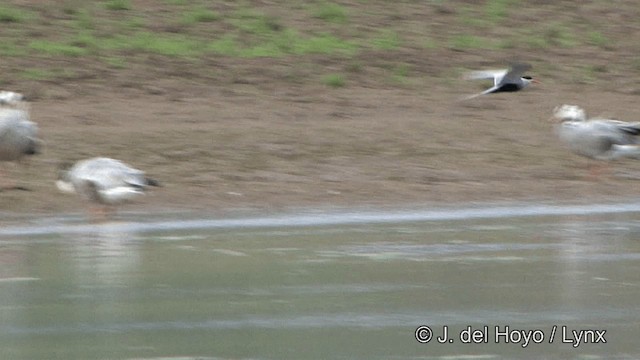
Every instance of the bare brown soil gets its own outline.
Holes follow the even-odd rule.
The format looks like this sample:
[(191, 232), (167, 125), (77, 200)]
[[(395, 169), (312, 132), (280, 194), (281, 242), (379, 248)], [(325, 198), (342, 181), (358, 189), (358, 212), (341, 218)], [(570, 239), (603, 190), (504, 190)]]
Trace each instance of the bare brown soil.
[[(236, 208), (279, 209), (290, 207), (425, 204), (450, 204), (456, 202), (525, 200), (550, 201), (590, 201), (621, 200), (640, 196), (640, 162), (629, 160), (613, 163), (612, 172), (594, 180), (588, 176), (589, 161), (567, 151), (557, 140), (548, 119), (554, 106), (565, 103), (581, 104), (592, 115), (604, 114), (631, 121), (640, 119), (637, 84), (614, 69), (589, 82), (572, 81), (575, 62), (608, 63), (629, 52), (627, 48), (607, 52), (597, 47), (521, 54), (505, 52), (401, 49), (377, 62), (392, 61), (394, 57), (411, 60), (410, 82), (401, 84), (379, 81), (380, 67), (366, 67), (350, 77), (345, 88), (331, 88), (318, 81), (314, 70), (299, 66), (299, 59), (212, 59), (206, 64), (217, 72), (216, 76), (201, 78), (191, 64), (151, 56), (120, 71), (86, 60), (78, 60), (78, 77), (62, 81), (44, 82), (9, 80), (5, 86), (32, 96), (32, 119), (38, 123), (46, 145), (42, 155), (31, 158), (26, 166), (8, 166), (12, 177), (32, 191), (0, 191), (0, 211), (37, 214), (76, 211), (85, 204), (78, 198), (58, 193), (54, 185), (57, 163), (96, 156), (115, 157), (145, 171), (165, 185), (125, 209), (153, 211), (179, 209), (223, 211)], [(537, 76), (536, 68), (546, 68), (540, 84), (518, 93), (497, 94), (459, 103), (460, 96), (483, 90), (483, 83), (464, 83), (448, 69), (498, 67), (514, 57), (533, 63), (532, 75)], [(345, 68), (339, 59), (319, 57), (304, 60), (325, 70)], [(606, 35), (623, 38), (629, 34), (621, 29)], [(441, 9), (441, 17), (449, 16), (449, 10)], [(307, 82), (303, 77), (310, 74), (315, 76)], [(19, 66), (16, 59), (9, 67)]]
[(620, 175), (640, 176), (640, 164), (631, 160), (615, 163), (613, 173), (596, 180), (589, 178), (588, 161), (569, 152), (557, 142), (548, 119), (551, 108), (560, 103), (580, 103), (593, 113), (601, 109), (617, 109), (614, 114), (627, 119), (639, 118), (634, 95), (611, 94), (550, 83), (515, 94), (498, 94), (463, 103), (456, 102), (460, 90), (441, 86), (422, 91), (383, 89), (318, 89), (307, 95), (282, 90), (258, 94), (238, 88), (221, 90), (211, 86), (180, 87), (176, 80), (175, 91), (149, 95), (148, 91), (115, 86), (92, 90), (76, 98), (42, 100), (33, 103), (32, 116), (39, 124), (46, 146), (43, 155), (32, 158), (27, 166), (16, 167), (13, 175), (32, 191), (7, 191), (0, 193), (2, 210), (41, 213), (78, 210), (81, 200), (57, 192), (54, 185), (57, 162), (96, 156), (108, 156), (120, 159), (146, 171), (165, 185), (128, 209), (180, 209), (279, 208), (291, 206), (307, 206), (469, 202), (473, 201), (623, 199), (640, 195), (639, 180)]

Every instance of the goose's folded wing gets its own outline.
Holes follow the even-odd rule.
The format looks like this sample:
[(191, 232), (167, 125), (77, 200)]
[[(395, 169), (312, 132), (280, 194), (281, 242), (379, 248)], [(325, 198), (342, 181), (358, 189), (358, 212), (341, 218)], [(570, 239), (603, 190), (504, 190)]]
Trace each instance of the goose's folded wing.
[(590, 136), (595, 136), (608, 139), (611, 143), (620, 145), (637, 143), (634, 135), (640, 134), (640, 124), (634, 124), (616, 120), (597, 119), (595, 120), (591, 120), (583, 124), (584, 132)]
[(629, 123), (621, 121), (614, 120), (610, 120), (619, 130), (631, 135), (640, 135), (640, 123)]
[(632, 123), (618, 120), (606, 119), (592, 119), (587, 122), (590, 127), (593, 131), (596, 131), (613, 134), (630, 135), (640, 135), (640, 123)]

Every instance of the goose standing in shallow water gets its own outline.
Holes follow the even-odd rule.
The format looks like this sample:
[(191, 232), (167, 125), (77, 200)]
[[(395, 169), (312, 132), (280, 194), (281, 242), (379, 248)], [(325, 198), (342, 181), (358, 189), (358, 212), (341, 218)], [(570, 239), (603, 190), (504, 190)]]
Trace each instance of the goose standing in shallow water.
[(632, 123), (617, 120), (594, 118), (588, 120), (583, 109), (574, 105), (563, 105), (555, 108), (552, 119), (560, 123), (555, 127), (559, 137), (576, 154), (597, 160), (614, 160), (622, 158), (640, 158), (640, 122)]
[(159, 186), (158, 182), (145, 176), (143, 171), (133, 168), (118, 160), (102, 157), (97, 157), (79, 161), (74, 164), (64, 164), (60, 167), (56, 184), (59, 190), (68, 193), (78, 193), (87, 200), (102, 205), (100, 212), (105, 216), (109, 207), (129, 201), (143, 194), (147, 186)]
[[(36, 124), (29, 119), (28, 104), (24, 101), (24, 97), (19, 93), (4, 91), (0, 91), (0, 161), (19, 161), (25, 156), (39, 154), (42, 142), (37, 137), (38, 128)], [(23, 189), (14, 185), (11, 187)]]

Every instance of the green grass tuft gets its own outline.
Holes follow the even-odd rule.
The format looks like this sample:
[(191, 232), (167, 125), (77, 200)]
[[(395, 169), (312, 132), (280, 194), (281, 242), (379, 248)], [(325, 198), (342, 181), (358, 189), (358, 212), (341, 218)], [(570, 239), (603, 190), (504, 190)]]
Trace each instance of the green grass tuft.
[(126, 64), (127, 64), (125, 59), (121, 57), (104, 57), (106, 58), (101, 59), (106, 63), (113, 68), (117, 69), (121, 69), (126, 68)]
[(380, 31), (379, 35), (375, 38), (371, 42), (374, 48), (381, 50), (393, 50), (398, 48), (401, 44), (399, 36), (395, 31), (388, 29)]
[(436, 40), (432, 38), (426, 37), (421, 41), (420, 45), (425, 49), (432, 49), (430, 50), (437, 49), (439, 46), (437, 40)]
[(407, 84), (409, 81), (409, 77), (410, 69), (409, 65), (405, 64), (400, 64), (395, 66), (394, 66), (392, 70), (392, 74), (391, 78), (393, 82), (394, 83), (398, 84), (403, 85)]
[(202, 22), (212, 22), (216, 21), (220, 19), (220, 15), (216, 12), (202, 7), (198, 7), (187, 11), (182, 15), (182, 24), (189, 25)]
[(329, 74), (323, 78), (323, 83), (328, 86), (336, 88), (344, 87), (346, 82), (345, 81), (344, 77), (340, 74)]
[(109, 10), (114, 10), (118, 11), (125, 10), (129, 10), (131, 9), (131, 5), (129, 0), (109, 0), (105, 2), (105, 8)]
[(341, 39), (329, 34), (321, 34), (319, 35), (308, 38), (304, 38), (300, 36), (296, 36), (292, 52), (299, 55), (306, 54), (334, 54), (336, 53), (348, 55), (354, 55), (357, 51), (358, 47), (355, 43)]
[(588, 43), (592, 45), (607, 49), (611, 48), (611, 41), (604, 35), (601, 32), (593, 30), (595, 31), (590, 31), (588, 34)]
[(282, 31), (285, 28), (277, 17), (269, 16), (255, 12), (244, 12), (239, 14), (239, 17), (231, 20), (230, 21), (237, 29), (245, 33), (264, 36), (274, 32)]
[(55, 56), (58, 55), (72, 57), (77, 57), (82, 56), (88, 53), (87, 49), (74, 45), (67, 44), (63, 43), (44, 40), (35, 40), (29, 43), (30, 48), (39, 52), (46, 55), (51, 55)]
[(575, 47), (578, 43), (571, 31), (569, 27), (561, 24), (554, 24), (547, 27), (543, 33), (544, 38), (548, 44), (553, 46), (570, 47)]
[(0, 5), (0, 23), (17, 23), (24, 22), (28, 17), (27, 12), (17, 8), (5, 5)]
[(363, 67), (362, 63), (361, 63), (357, 61), (353, 61), (351, 62), (345, 66), (345, 70), (349, 72), (355, 73), (359, 73), (362, 72), (364, 67)]
[(490, 25), (490, 22), (483, 16), (478, 16), (476, 9), (470, 5), (466, 5), (461, 7), (459, 11), (459, 22), (463, 25), (467, 27), (486, 27)]
[(260, 41), (256, 43), (242, 43), (236, 36), (229, 34), (209, 43), (205, 47), (205, 51), (211, 52), (227, 56), (236, 56), (248, 58), (267, 57), (280, 57), (288, 55), (321, 54), (338, 54), (353, 55), (357, 50), (357, 46), (350, 42), (340, 39), (328, 34), (321, 34), (317, 36), (309, 37), (304, 37), (294, 30), (288, 29), (281, 32), (273, 33), (261, 37)]
[(222, 37), (207, 44), (204, 49), (209, 52), (215, 53), (220, 55), (231, 56), (238, 56), (240, 51), (239, 48), (240, 46), (236, 40), (235, 36), (227, 34)]
[(19, 73), (19, 76), (25, 79), (39, 81), (46, 81), (63, 78), (71, 78), (76, 74), (70, 69), (57, 69), (49, 70), (51, 69), (32, 68), (28, 68), (23, 70)]
[(74, 21), (73, 26), (77, 29), (85, 30), (94, 29), (95, 26), (94, 21), (89, 12), (85, 9), (79, 9), (74, 12), (75, 17)]
[(100, 46), (99, 40), (93, 36), (93, 34), (89, 31), (80, 31), (76, 36), (71, 42), (70, 45), (88, 49), (98, 49)]
[(142, 17), (136, 16), (132, 16), (134, 17), (130, 17), (123, 21), (123, 25), (128, 28), (131, 29), (135, 29), (135, 30), (144, 28), (146, 25), (146, 20)]
[(328, 22), (337, 23), (346, 23), (348, 18), (347, 10), (342, 6), (338, 4), (326, 2), (321, 2), (314, 11), (314, 16)]
[(15, 56), (23, 56), (27, 54), (27, 52), (24, 47), (18, 45), (17, 43), (9, 41), (4, 41), (0, 42), (0, 56), (6, 57)]
[(20, 76), (25, 79), (31, 80), (35, 80), (39, 81), (44, 80), (50, 80), (54, 78), (55, 77), (51, 71), (42, 69), (33, 68), (29, 68), (21, 71)]
[(472, 35), (466, 34), (457, 35), (450, 39), (449, 43), (449, 47), (454, 50), (464, 51), (470, 49), (490, 49), (494, 47), (487, 39)]
[(495, 24), (501, 21), (508, 16), (508, 9), (510, 5), (515, 1), (513, 0), (488, 0), (485, 5), (484, 10), (485, 14), (489, 21)]
[(202, 43), (190, 37), (177, 34), (160, 34), (143, 31), (141, 31), (129, 36), (119, 36), (111, 40), (112, 47), (114, 44), (116, 48), (136, 50), (159, 54), (174, 57), (192, 57), (201, 53), (201, 49)]

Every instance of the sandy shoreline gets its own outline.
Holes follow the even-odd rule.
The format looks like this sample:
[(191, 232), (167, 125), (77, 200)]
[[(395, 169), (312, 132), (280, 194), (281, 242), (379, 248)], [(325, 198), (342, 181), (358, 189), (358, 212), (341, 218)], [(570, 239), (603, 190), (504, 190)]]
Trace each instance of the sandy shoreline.
[[(0, 191), (0, 214), (27, 214), (84, 213), (84, 201), (58, 192), (54, 185), (57, 164), (97, 156), (113, 157), (145, 171), (165, 185), (138, 202), (122, 207), (122, 211), (210, 211), (224, 214), (239, 209), (255, 209), (265, 212), (294, 208), (403, 206), (407, 204), (457, 204), (511, 201), (605, 202), (640, 198), (640, 161), (628, 160), (611, 163), (611, 171), (597, 179), (588, 177), (590, 161), (569, 152), (558, 140), (547, 118), (558, 104), (577, 104), (591, 116), (603, 116), (629, 121), (640, 119), (638, 100), (636, 28), (627, 26), (638, 10), (633, 2), (623, 2), (613, 7), (602, 4), (531, 4), (522, 12), (509, 5), (509, 15), (498, 21), (487, 14), (485, 4), (469, 5), (462, 1), (412, 4), (341, 2), (350, 20), (341, 25), (316, 17), (309, 7), (275, 2), (211, 5), (223, 16), (217, 21), (174, 27), (170, 20), (192, 6), (148, 2), (122, 12), (109, 11), (100, 3), (87, 3), (76, 11), (63, 4), (46, 5), (32, 1), (9, 1), (18, 9), (35, 14), (7, 25), (7, 55), (2, 64), (2, 90), (21, 91), (31, 100), (32, 120), (39, 125), (44, 151), (24, 165), (0, 164), (0, 183), (11, 179), (32, 191)], [(285, 52), (279, 55), (250, 57), (209, 53), (191, 57), (178, 51), (168, 56), (150, 49), (111, 49), (104, 40), (118, 28), (122, 36), (153, 32), (168, 40), (178, 35), (212, 41), (211, 36), (241, 34), (262, 15), (274, 16), (280, 26), (267, 32), (275, 37), (298, 30), (302, 40), (325, 33), (358, 44), (355, 54)], [(487, 83), (461, 80), (464, 71), (505, 67), (512, 59), (532, 64), (530, 74), (541, 82), (516, 93), (495, 94), (461, 102), (460, 98), (486, 89)], [(250, 32), (237, 45), (243, 48), (262, 38)], [(129, 17), (148, 19), (134, 28), (127, 25)], [(345, 82), (333, 86), (325, 80), (332, 74)], [(258, 17), (241, 17), (243, 8), (252, 8)], [(79, 24), (87, 26), (85, 37), (75, 38)], [(469, 15), (491, 21), (469, 24)]]
[(98, 156), (115, 157), (145, 171), (164, 185), (136, 203), (123, 206), (122, 211), (185, 210), (223, 212), (239, 209), (280, 210), (294, 207), (361, 206), (402, 206), (406, 204), (440, 204), (513, 201), (615, 201), (639, 197), (640, 162), (629, 160), (612, 163), (610, 172), (597, 179), (589, 178), (588, 160), (571, 153), (560, 144), (546, 119), (558, 102), (584, 104), (588, 112), (609, 108), (615, 102), (620, 119), (640, 118), (640, 111), (631, 106), (636, 97), (595, 92), (576, 93), (559, 89), (554, 94), (536, 88), (519, 94), (499, 94), (463, 104), (456, 103), (456, 90), (443, 86), (435, 96), (407, 90), (356, 89), (323, 90), (315, 102), (299, 102), (288, 97), (246, 94), (173, 99), (172, 94), (152, 95), (131, 90), (116, 94), (100, 87), (80, 98), (35, 100), (32, 105), (32, 119), (38, 123), (45, 146), (43, 154), (32, 158), (25, 166), (8, 164), (8, 176), (32, 191), (0, 191), (0, 212), (22, 214), (49, 214), (83, 212), (87, 204), (76, 197), (59, 193), (55, 187), (56, 167), (59, 162)]
[(99, 222), (91, 221), (82, 214), (72, 214), (38, 217), (22, 217), (2, 218), (0, 229), (0, 237), (13, 237), (47, 235), (53, 234), (64, 235), (81, 235), (91, 233), (106, 235), (127, 235), (149, 233), (165, 233), (174, 231), (225, 230), (245, 230), (266, 231), (270, 229), (291, 229), (309, 227), (334, 227), (358, 225), (383, 226), (389, 225), (393, 227), (406, 223), (428, 222), (434, 225), (441, 223), (462, 222), (469, 225), (482, 224), (488, 221), (494, 224), (502, 222), (509, 224), (520, 221), (529, 222), (530, 218), (551, 217), (562, 222), (562, 217), (572, 221), (586, 221), (607, 216), (640, 212), (640, 202), (631, 201), (600, 203), (515, 202), (491, 203), (478, 203), (432, 206), (428, 205), (369, 207), (294, 208), (268, 212), (244, 209), (237, 209), (232, 212), (221, 213), (187, 211), (177, 212), (162, 211), (148, 212), (134, 211), (122, 212), (117, 215)]

